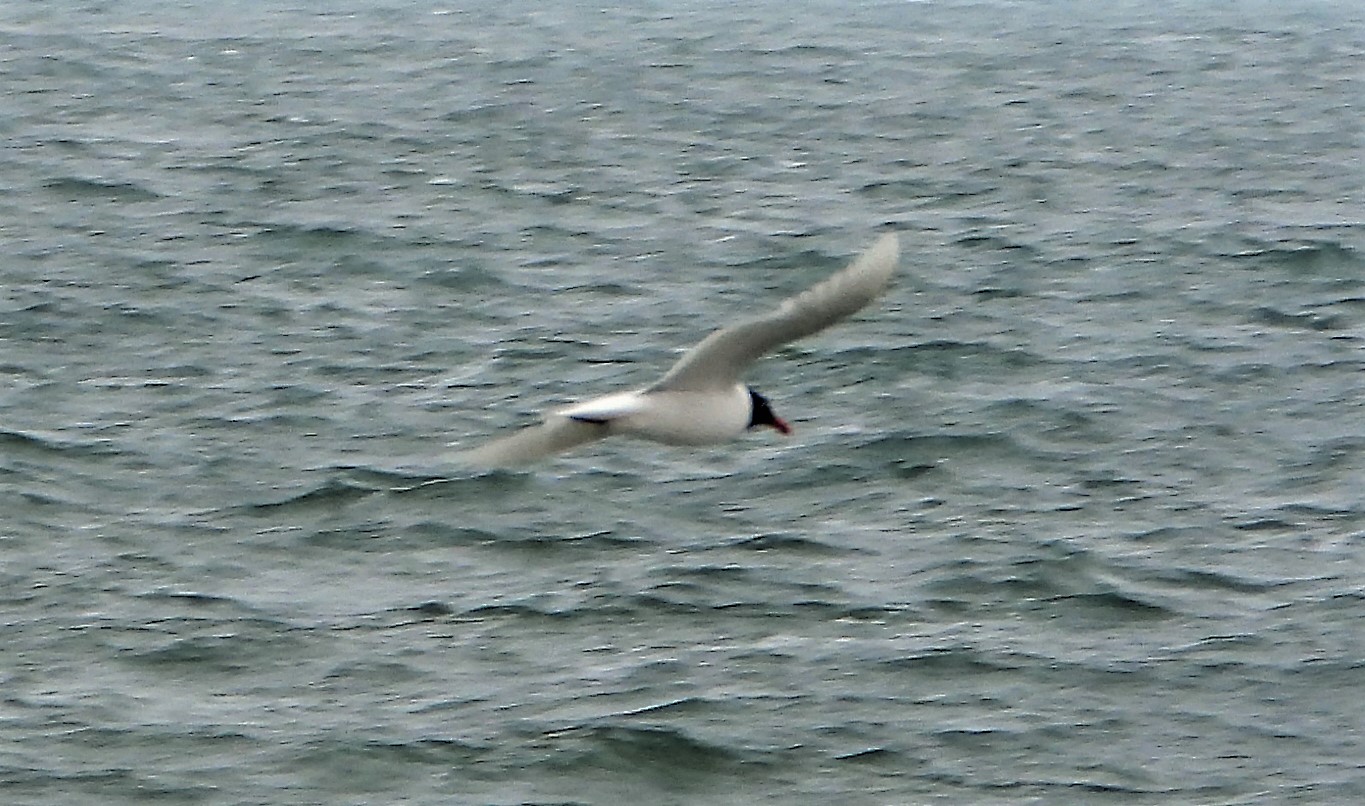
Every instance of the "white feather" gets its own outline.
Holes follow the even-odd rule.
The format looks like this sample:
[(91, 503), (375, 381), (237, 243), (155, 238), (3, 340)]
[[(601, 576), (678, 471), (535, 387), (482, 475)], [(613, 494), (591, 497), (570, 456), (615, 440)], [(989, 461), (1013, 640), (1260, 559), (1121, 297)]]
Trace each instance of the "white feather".
[(735, 383), (746, 368), (757, 359), (778, 346), (821, 331), (863, 308), (886, 290), (898, 259), (898, 240), (896, 234), (887, 234), (846, 268), (811, 288), (786, 300), (776, 309), (766, 314), (714, 332), (686, 353), (650, 390), (693, 390), (723, 388)]
[(724, 441), (740, 435), (749, 425), (754, 414), (749, 389), (739, 379), (752, 362), (780, 345), (819, 332), (865, 307), (886, 290), (899, 256), (897, 235), (887, 234), (844, 269), (811, 288), (788, 299), (772, 312), (714, 332), (686, 353), (659, 381), (644, 390), (608, 395), (555, 410), (541, 423), (462, 454), (459, 459), (479, 467), (502, 467), (527, 463), (615, 434), (626, 434), (668, 444), (695, 445)]
[(525, 428), (509, 436), (494, 440), (479, 447), (459, 454), (456, 460), (473, 467), (498, 468), (526, 464), (585, 444), (606, 437), (609, 433), (605, 425), (580, 421), (551, 414), (539, 425)]

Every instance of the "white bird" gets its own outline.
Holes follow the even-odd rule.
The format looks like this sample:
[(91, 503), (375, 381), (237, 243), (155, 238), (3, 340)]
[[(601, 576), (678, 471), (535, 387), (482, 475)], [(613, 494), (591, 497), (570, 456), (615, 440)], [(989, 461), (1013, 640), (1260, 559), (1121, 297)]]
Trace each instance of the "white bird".
[(491, 468), (525, 464), (611, 435), (628, 435), (673, 445), (700, 445), (730, 440), (751, 428), (767, 426), (788, 435), (792, 428), (774, 413), (767, 399), (739, 379), (752, 362), (780, 345), (817, 333), (863, 308), (886, 290), (899, 258), (897, 235), (887, 234), (844, 269), (798, 295), (788, 298), (776, 310), (713, 332), (681, 357), (659, 381), (643, 389), (600, 397), (549, 412), (539, 424), (463, 453), (460, 459), (472, 466)]

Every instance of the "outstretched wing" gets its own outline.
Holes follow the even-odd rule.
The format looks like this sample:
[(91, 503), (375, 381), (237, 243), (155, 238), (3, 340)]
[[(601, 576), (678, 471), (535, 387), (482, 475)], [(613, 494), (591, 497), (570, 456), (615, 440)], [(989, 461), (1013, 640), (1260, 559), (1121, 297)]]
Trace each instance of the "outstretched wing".
[(649, 391), (709, 390), (733, 385), (752, 362), (779, 345), (816, 333), (855, 313), (885, 292), (895, 268), (899, 254), (897, 235), (893, 233), (884, 236), (846, 268), (811, 288), (786, 300), (772, 312), (714, 332), (688, 351)]
[(474, 468), (501, 468), (527, 464), (607, 436), (607, 425), (597, 422), (590, 422), (552, 414), (539, 425), (531, 426), (458, 455), (456, 460)]

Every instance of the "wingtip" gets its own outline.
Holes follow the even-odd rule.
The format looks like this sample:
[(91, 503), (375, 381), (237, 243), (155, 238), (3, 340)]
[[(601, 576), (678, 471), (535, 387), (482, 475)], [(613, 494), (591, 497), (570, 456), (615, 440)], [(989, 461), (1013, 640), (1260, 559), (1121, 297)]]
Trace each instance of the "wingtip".
[(851, 273), (865, 277), (875, 284), (877, 289), (874, 296), (884, 292), (896, 270), (900, 255), (898, 234), (894, 231), (884, 234), (858, 257), (850, 268)]
[(882, 235), (869, 250), (866, 254), (880, 262), (884, 262), (893, 268), (899, 260), (899, 237), (897, 232), (889, 232)]

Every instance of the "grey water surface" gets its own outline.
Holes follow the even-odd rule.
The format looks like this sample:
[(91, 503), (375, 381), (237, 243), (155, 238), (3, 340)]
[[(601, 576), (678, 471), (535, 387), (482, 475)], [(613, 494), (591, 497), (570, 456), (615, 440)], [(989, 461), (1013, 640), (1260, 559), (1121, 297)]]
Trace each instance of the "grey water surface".
[[(0, 800), (7, 804), (473, 804), (1358, 803), (1365, 799), (1365, 82), (1365, 7), (1343, 2), (704, 2), (14, 0), (0, 5), (0, 281)], [(650, 382), (704, 333), (806, 287), (890, 230), (902, 233), (903, 268), (887, 298), (844, 325), (768, 357), (749, 378), (797, 428), (704, 450), (610, 441), (518, 473), (473, 473), (452, 461), (456, 452), (570, 400)]]

